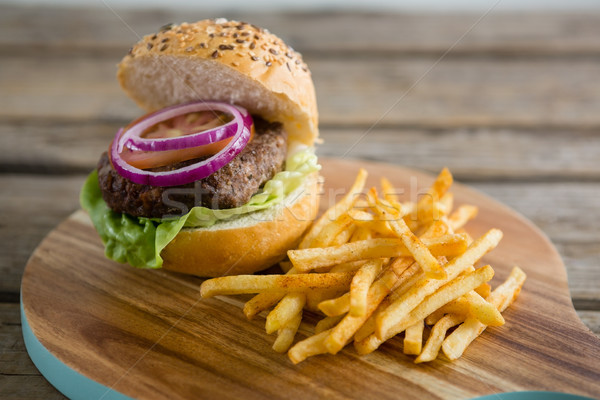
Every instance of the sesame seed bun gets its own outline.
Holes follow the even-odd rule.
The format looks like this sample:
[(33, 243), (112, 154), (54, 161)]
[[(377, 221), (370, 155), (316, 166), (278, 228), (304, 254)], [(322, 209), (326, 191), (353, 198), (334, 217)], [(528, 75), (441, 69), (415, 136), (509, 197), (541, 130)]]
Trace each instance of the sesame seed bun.
[(148, 111), (153, 111), (172, 105), (194, 100), (209, 100), (222, 101), (242, 106), (252, 114), (257, 114), (270, 121), (282, 122), (291, 140), (313, 145), (318, 136), (318, 118), (315, 92), (310, 72), (299, 54), (285, 44), (281, 39), (265, 30), (243, 22), (216, 19), (163, 27), (158, 33), (146, 36), (135, 45), (120, 63), (117, 76), (122, 88), (139, 106)]
[[(124, 91), (145, 110), (154, 111), (169, 106), (196, 100), (213, 100), (239, 105), (269, 121), (282, 123), (290, 145), (299, 142), (312, 146), (318, 137), (318, 119), (315, 92), (310, 73), (300, 54), (284, 44), (282, 40), (267, 31), (246, 23), (218, 19), (164, 26), (158, 33), (146, 36), (135, 45), (119, 64), (117, 76)], [(206, 277), (252, 273), (267, 268), (285, 257), (287, 250), (296, 246), (304, 233), (316, 216), (319, 206), (317, 184), (318, 174), (314, 173), (300, 187), (278, 204), (267, 209), (218, 223), (208, 228), (184, 228), (161, 253), (164, 269)]]

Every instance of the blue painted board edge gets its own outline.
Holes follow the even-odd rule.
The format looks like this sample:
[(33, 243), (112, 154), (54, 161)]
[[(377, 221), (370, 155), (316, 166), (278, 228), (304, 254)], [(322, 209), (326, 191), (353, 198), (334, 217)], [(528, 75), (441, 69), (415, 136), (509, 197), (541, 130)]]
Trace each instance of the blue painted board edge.
[(25, 314), (22, 299), (20, 304), (22, 333), (27, 351), (31, 359), (40, 372), (53, 386), (70, 399), (130, 400), (131, 398), (99, 383), (79, 373), (65, 364), (49, 352), (36, 337), (30, 327)]
[[(46, 379), (63, 394), (71, 399), (131, 400), (130, 398), (85, 376), (70, 368), (49, 352), (36, 337), (29, 326), (21, 299), (21, 317), (22, 331), (26, 348), (30, 357), (37, 368)], [(528, 391), (524, 392), (499, 393), (476, 398), (472, 400), (595, 400), (590, 398), (576, 395), (554, 392)]]

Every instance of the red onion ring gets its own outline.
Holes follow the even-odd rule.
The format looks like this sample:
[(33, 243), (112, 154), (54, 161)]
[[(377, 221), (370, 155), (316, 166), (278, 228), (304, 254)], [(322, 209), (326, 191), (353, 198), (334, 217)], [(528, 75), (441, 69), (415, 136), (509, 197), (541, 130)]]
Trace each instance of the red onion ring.
[[(156, 186), (179, 186), (199, 180), (209, 176), (228, 163), (243, 150), (251, 136), (251, 124), (252, 120), (245, 110), (232, 106), (228, 106), (235, 108), (233, 124), (235, 131), (231, 140), (221, 151), (207, 159), (173, 171), (154, 172), (135, 168), (123, 160), (120, 154), (126, 141), (131, 138), (123, 128), (119, 129), (111, 145), (110, 158), (115, 170), (122, 176), (137, 184)], [(176, 108), (180, 111), (176, 115), (194, 111), (188, 111), (187, 105), (169, 107), (169, 111)], [(141, 122), (147, 127), (148, 118)], [(196, 147), (196, 141), (194, 141), (190, 147)], [(156, 114), (164, 115), (161, 111)], [(195, 134), (187, 136), (198, 136)], [(137, 125), (131, 128), (137, 128)]]
[[(175, 150), (209, 144), (229, 138), (235, 135), (236, 131), (236, 121), (243, 121), (244, 125), (250, 126), (252, 123), (252, 118), (245, 109), (225, 103), (198, 101), (190, 103), (168, 107), (160, 110), (151, 114), (127, 130), (119, 148), (120, 153), (123, 145), (134, 151), (158, 151)], [(178, 137), (166, 138), (156, 138), (148, 139), (140, 136), (144, 131), (154, 125), (180, 115), (200, 111), (219, 111), (233, 115), (233, 120), (221, 126), (211, 129), (191, 134)]]

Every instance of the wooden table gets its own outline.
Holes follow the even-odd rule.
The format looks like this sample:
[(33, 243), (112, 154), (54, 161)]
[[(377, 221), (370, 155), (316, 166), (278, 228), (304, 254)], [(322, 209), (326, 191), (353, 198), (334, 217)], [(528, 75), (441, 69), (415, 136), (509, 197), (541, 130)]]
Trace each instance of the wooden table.
[[(460, 181), (489, 194), (527, 216), (549, 236), (563, 257), (567, 268), (573, 302), (582, 320), (600, 336), (600, 184), (600, 14), (490, 14), (478, 23), (479, 15), (403, 15), (347, 12), (323, 13), (238, 15), (230, 12), (224, 16), (250, 21), (274, 31), (303, 54), (312, 71), (318, 95), (322, 143), (319, 155), (374, 160), (412, 167), (434, 173), (447, 165)], [(21, 336), (19, 309), (19, 282), (29, 254), (54, 226), (78, 208), (78, 189), (117, 129), (141, 113), (121, 91), (114, 77), (116, 64), (139, 35), (149, 33), (168, 22), (208, 18), (203, 12), (117, 11), (119, 18), (107, 8), (93, 9), (32, 8), (0, 6), (0, 210), (0, 398), (62, 398), (29, 361)]]

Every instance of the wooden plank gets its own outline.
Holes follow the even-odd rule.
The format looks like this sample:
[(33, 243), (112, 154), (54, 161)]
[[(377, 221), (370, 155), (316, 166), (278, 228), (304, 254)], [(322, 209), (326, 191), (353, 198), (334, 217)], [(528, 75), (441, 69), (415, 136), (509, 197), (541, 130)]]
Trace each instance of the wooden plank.
[[(507, 233), (501, 245), (485, 257), (495, 267), (497, 281), (506, 276), (513, 263), (523, 265), (529, 277), (517, 303), (506, 312), (507, 327), (490, 329), (470, 347), (464, 357), (454, 363), (442, 361), (428, 364), (426, 374), (401, 352), (395, 339), (367, 357), (357, 357), (353, 350), (343, 351), (337, 356), (315, 357), (298, 366), (292, 366), (284, 355), (268, 352), (273, 340), (264, 334), (262, 320), (248, 321), (241, 314), (241, 302), (234, 298), (197, 301), (198, 283), (161, 271), (142, 271), (123, 267), (104, 258), (103, 249), (84, 214), (74, 215), (49, 235), (29, 262), (22, 284), (24, 308), (33, 331), (42, 343), (59, 358), (100, 383), (135, 397), (157, 397), (188, 398), (200, 389), (214, 397), (279, 398), (300, 395), (333, 398), (372, 395), (379, 398), (394, 398), (398, 394), (393, 390), (401, 385), (405, 398), (438, 397), (448, 399), (467, 398), (499, 391), (522, 390), (552, 390), (592, 395), (600, 391), (600, 365), (594, 362), (600, 355), (600, 342), (579, 320), (569, 301), (564, 267), (550, 244), (528, 223), (510, 210), (457, 184), (453, 190), (458, 202), (465, 201), (465, 195), (481, 208), (480, 217), (471, 224), (473, 231), (482, 232), (494, 225)], [(369, 165), (373, 184), (381, 174), (394, 177), (406, 187), (414, 176), (425, 184), (427, 177), (398, 167)], [(358, 163), (335, 161), (328, 162), (329, 182), (345, 186), (353, 180)], [(166, 368), (169, 374), (169, 380), (162, 379)], [(108, 336), (112, 346), (104, 345)]]
[[(600, 90), (600, 63), (592, 60), (575, 61), (564, 59), (536, 61), (479, 59), (469, 60), (446, 59), (430, 70), (436, 60), (431, 58), (373, 58), (348, 60), (308, 58), (317, 91), (321, 124), (368, 128), (374, 123), (397, 126), (422, 126), (446, 129), (450, 128), (480, 126), (524, 127), (530, 129), (597, 129), (600, 125), (599, 101), (597, 95)], [(3, 56), (0, 83), (4, 93), (0, 100), (0, 119), (28, 120), (33, 118), (91, 120), (129, 120), (139, 115), (139, 110), (121, 91), (115, 78), (117, 57), (100, 58), (70, 57), (48, 54), (43, 57)]]
[[(406, 165), (436, 173), (445, 166), (449, 167), (457, 178), (470, 181), (492, 179), (513, 180), (600, 179), (600, 136), (596, 132), (557, 130), (544, 131), (502, 128), (463, 128), (434, 130), (429, 129), (377, 127), (370, 131), (366, 128), (335, 128), (326, 126), (321, 129), (321, 137), (325, 142), (317, 147), (320, 156), (358, 158)], [(0, 170), (7, 172), (20, 171), (35, 173), (62, 173), (85, 172), (94, 168), (99, 156), (108, 146), (118, 128), (127, 122), (99, 122), (7, 121), (0, 124), (0, 148), (11, 148), (11, 152), (5, 153), (0, 160)]]
[(0, 399), (63, 399), (64, 397), (51, 385), (43, 378), (29, 357), (24, 344), (21, 330), (20, 307), (19, 303), (0, 303)]
[[(364, 54), (398, 52), (413, 54), (442, 54), (474, 24), (482, 14), (444, 14), (442, 18), (434, 14), (362, 13), (344, 11), (291, 13), (263, 12), (258, 13), (238, 12), (228, 10), (207, 12), (201, 9), (172, 11), (158, 10), (116, 10), (118, 17), (106, 7), (89, 8), (19, 7), (3, 5), (0, 9), (0, 51), (11, 53), (50, 47), (57, 51), (74, 51), (90, 53), (102, 51), (123, 52), (140, 36), (151, 33), (168, 22), (192, 21), (215, 16), (242, 19), (264, 27), (279, 35), (295, 48), (305, 53), (316, 52), (327, 54), (342, 52)], [(600, 51), (598, 13), (495, 13), (489, 15), (465, 36), (452, 51), (452, 55), (491, 54), (506, 56), (516, 55), (529, 57), (562, 54), (570, 56), (596, 54)]]
[[(471, 186), (490, 195), (526, 216), (544, 231), (557, 246), (566, 264), (572, 297), (577, 305), (589, 309), (600, 309), (600, 273), (597, 268), (598, 250), (597, 244), (600, 240), (600, 231), (595, 217), (597, 213), (597, 200), (600, 195), (600, 189), (596, 183), (566, 183), (557, 185), (546, 183), (472, 183)], [(84, 179), (83, 175), (65, 176), (44, 176), (13, 174), (2, 174), (0, 178), (0, 186), (11, 190), (0, 192), (0, 202), (4, 210), (0, 217), (0, 253), (4, 255), (0, 260), (0, 293), (13, 293), (12, 300), (16, 299), (24, 266), (31, 253), (46, 234), (57, 224), (78, 208), (78, 193)]]
[(473, 181), (496, 180), (538, 180), (545, 179), (554, 180), (570, 177), (581, 179), (596, 179), (600, 169), (600, 136), (595, 132), (583, 131), (504, 128), (451, 128), (429, 129), (377, 127), (371, 130), (367, 128), (322, 128), (321, 133), (324, 143), (318, 146), (318, 153), (324, 156), (358, 158), (404, 165), (436, 173), (446, 165), (459, 180)]
[[(3, 329), (0, 333), (0, 398), (25, 398), (36, 399), (40, 398), (51, 399), (60, 399), (64, 398), (41, 376), (27, 354), (22, 338), (19, 305), (14, 303), (0, 303), (0, 325)], [(600, 311), (578, 311), (579, 317), (596, 335), (600, 336)]]
[(596, 311), (578, 311), (578, 315), (582, 321), (587, 326), (598, 336), (600, 336), (600, 312)]
[(0, 191), (0, 202), (2, 209), (0, 216), (0, 274), (0, 294), (4, 293), (4, 297), (12, 301), (18, 301), (18, 293), (23, 269), (28, 258), (44, 236), (62, 220), (78, 208), (78, 193), (84, 179), (82, 175), (69, 177), (14, 175), (0, 175), (0, 181), (9, 189)]

